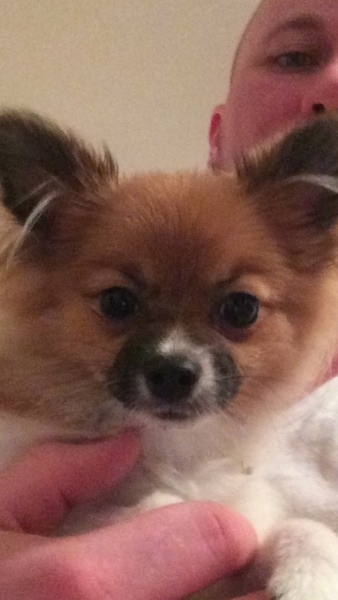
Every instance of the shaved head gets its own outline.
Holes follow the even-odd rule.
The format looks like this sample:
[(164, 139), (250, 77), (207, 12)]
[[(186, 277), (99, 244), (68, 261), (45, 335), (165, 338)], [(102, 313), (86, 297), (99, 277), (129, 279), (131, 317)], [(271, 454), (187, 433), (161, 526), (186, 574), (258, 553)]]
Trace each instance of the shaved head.
[(266, 4), (265, 0), (263, 0), (258, 6), (252, 15), (245, 28), (243, 31), (236, 48), (233, 60), (231, 69), (230, 80), (232, 80), (236, 70), (236, 67), (238, 63), (242, 48), (246, 38), (247, 34), (252, 26), (260, 9), (263, 4)]
[[(248, 40), (255, 35), (255, 30), (260, 27), (260, 21), (265, 19), (266, 15), (275, 12), (278, 5), (282, 5), (285, 4), (285, 0), (262, 0), (258, 5), (247, 24), (241, 36), (236, 49), (231, 70), (231, 81), (235, 74), (238, 64), (240, 64), (242, 52)], [(295, 4), (297, 0), (294, 1)]]

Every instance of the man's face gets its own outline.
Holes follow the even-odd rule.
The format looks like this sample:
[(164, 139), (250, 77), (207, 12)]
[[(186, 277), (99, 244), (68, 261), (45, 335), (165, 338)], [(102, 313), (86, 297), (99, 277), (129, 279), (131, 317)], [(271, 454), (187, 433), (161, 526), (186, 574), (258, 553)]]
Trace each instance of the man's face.
[(210, 165), (217, 167), (229, 167), (234, 158), (242, 152), (291, 124), (300, 122), (317, 112), (338, 108), (338, 0), (263, 0), (245, 34), (239, 50), (226, 103), (217, 107), (212, 116), (210, 128)]

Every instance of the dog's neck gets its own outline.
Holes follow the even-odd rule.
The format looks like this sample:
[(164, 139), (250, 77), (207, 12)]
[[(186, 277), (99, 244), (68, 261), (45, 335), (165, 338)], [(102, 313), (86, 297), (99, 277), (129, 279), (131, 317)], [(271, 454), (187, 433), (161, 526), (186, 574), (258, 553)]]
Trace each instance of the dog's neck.
[[(142, 447), (144, 461), (165, 465), (180, 472), (191, 471), (208, 462), (221, 460), (226, 462), (230, 470), (249, 472), (264, 460), (264, 449), (278, 442), (278, 434), (281, 430), (280, 425), (285, 411), (269, 411), (259, 410), (243, 418), (237, 418), (226, 413), (219, 413), (201, 418), (190, 422), (179, 424), (149, 418), (135, 423), (130, 423), (130, 417), (125, 419), (125, 425), (135, 424), (141, 427)], [(0, 411), (0, 469), (17, 456), (32, 446), (48, 440), (75, 441), (92, 437), (52, 425)]]
[(249, 473), (256, 463), (261, 463), (265, 445), (271, 446), (274, 440), (278, 444), (278, 424), (283, 415), (268, 416), (263, 416), (259, 419), (249, 419), (245, 422), (236, 420), (228, 415), (219, 414), (205, 417), (188, 424), (174, 425), (170, 423), (152, 422), (147, 423), (142, 430), (144, 460), (168, 465), (180, 472), (193, 469), (206, 462), (222, 460), (228, 462), (229, 469), (242, 470)]

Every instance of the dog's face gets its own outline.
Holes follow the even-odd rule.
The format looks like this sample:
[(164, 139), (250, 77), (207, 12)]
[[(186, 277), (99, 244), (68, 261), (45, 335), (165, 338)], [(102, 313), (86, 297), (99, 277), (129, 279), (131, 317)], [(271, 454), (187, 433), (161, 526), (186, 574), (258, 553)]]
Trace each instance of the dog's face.
[(94, 435), (110, 432), (128, 415), (182, 423), (205, 414), (222, 411), (243, 416), (271, 409), (287, 400), (290, 393), (300, 396), (325, 364), (335, 346), (338, 308), (336, 267), (338, 202), (335, 179), (338, 162), (338, 124), (333, 117), (319, 120), (275, 143), (272, 148), (244, 161), (233, 174), (192, 173), (143, 175), (119, 180), (110, 157), (100, 159), (72, 138), (33, 118), (7, 114), (0, 119), (0, 180), (2, 184), (0, 290), (0, 409), (51, 421), (64, 427)]

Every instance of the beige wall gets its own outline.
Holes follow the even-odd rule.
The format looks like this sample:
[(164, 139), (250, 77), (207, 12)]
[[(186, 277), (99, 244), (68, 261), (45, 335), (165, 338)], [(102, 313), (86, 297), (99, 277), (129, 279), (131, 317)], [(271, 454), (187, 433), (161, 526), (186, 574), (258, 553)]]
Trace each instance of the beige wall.
[(232, 54), (241, 28), (256, 5), (256, 0), (4, 0), (1, 5), (0, 34), (0, 105), (27, 107), (44, 113), (77, 130), (94, 142), (106, 141), (124, 170), (163, 168), (169, 169), (205, 164), (207, 151), (206, 138), (209, 114), (212, 106), (223, 98)]

